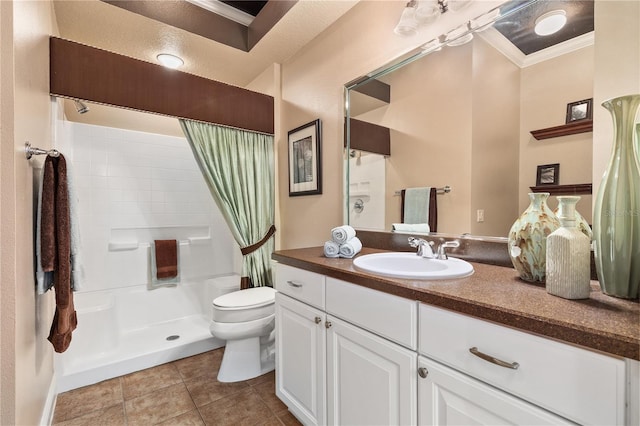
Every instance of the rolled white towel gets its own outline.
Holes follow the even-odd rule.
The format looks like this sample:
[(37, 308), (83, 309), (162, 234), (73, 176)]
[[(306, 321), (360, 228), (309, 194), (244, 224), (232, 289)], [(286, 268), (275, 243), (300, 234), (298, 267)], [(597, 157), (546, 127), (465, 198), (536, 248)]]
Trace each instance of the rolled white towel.
[(349, 258), (353, 258), (356, 254), (360, 252), (362, 248), (362, 244), (358, 237), (353, 237), (343, 244), (341, 244), (339, 249), (340, 257)]
[(428, 223), (407, 224), (405, 223), (392, 223), (392, 231), (403, 232), (411, 232), (430, 233), (430, 228)]
[(335, 258), (339, 257), (339, 252), (340, 248), (338, 244), (333, 241), (326, 241), (324, 244), (324, 256), (330, 258)]
[(348, 225), (344, 225), (339, 227), (333, 228), (331, 231), (332, 240), (339, 244), (343, 244), (355, 237), (356, 233), (355, 229)]

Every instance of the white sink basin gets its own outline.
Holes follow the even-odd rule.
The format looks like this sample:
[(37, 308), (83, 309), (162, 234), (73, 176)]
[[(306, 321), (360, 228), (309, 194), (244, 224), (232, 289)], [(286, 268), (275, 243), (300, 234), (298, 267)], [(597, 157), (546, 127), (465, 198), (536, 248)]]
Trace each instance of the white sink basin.
[(389, 277), (409, 279), (428, 280), (459, 278), (471, 275), (474, 271), (473, 266), (469, 263), (463, 260), (450, 257), (446, 260), (424, 258), (413, 253), (393, 252), (386, 252), (360, 256), (354, 259), (353, 264), (357, 269), (371, 273)]

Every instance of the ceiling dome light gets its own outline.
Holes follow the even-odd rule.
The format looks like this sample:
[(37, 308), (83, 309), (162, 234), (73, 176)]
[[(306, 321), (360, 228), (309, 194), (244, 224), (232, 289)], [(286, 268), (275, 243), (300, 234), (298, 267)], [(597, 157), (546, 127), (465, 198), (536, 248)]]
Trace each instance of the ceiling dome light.
[(553, 10), (542, 15), (535, 20), (535, 33), (542, 36), (550, 35), (557, 32), (565, 25), (567, 20), (566, 16), (566, 12), (563, 10)]
[(183, 65), (184, 61), (180, 58), (176, 56), (169, 54), (164, 53), (156, 55), (158, 60), (163, 66), (168, 68), (175, 69)]

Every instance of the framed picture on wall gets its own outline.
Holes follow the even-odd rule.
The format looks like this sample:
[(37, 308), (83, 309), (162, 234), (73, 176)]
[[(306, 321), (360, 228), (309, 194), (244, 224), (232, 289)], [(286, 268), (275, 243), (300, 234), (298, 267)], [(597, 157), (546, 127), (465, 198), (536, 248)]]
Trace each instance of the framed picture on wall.
[(322, 194), (321, 151), (321, 123), (320, 118), (310, 122), (288, 132), (288, 154), (289, 176), (289, 196), (296, 196), (318, 194)]
[(592, 120), (592, 103), (593, 99), (591, 98), (567, 104), (566, 124), (573, 122), (584, 120)]
[(541, 165), (537, 166), (537, 171), (536, 186), (547, 185), (559, 185), (559, 163), (555, 164)]

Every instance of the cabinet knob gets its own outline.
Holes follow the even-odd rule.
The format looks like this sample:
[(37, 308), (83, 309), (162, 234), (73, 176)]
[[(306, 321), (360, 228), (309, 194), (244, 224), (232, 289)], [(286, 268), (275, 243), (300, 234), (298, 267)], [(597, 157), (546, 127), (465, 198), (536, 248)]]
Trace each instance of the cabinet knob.
[(327, 328), (327, 329), (331, 327), (332, 325), (333, 324), (329, 321), (326, 321), (325, 324), (325, 328)]
[(316, 316), (314, 320), (316, 324), (318, 324), (322, 321), (321, 317), (317, 316)]
[(421, 378), (425, 378), (427, 377), (429, 372), (428, 372), (427, 368), (421, 367), (422, 368), (418, 368), (418, 373)]

